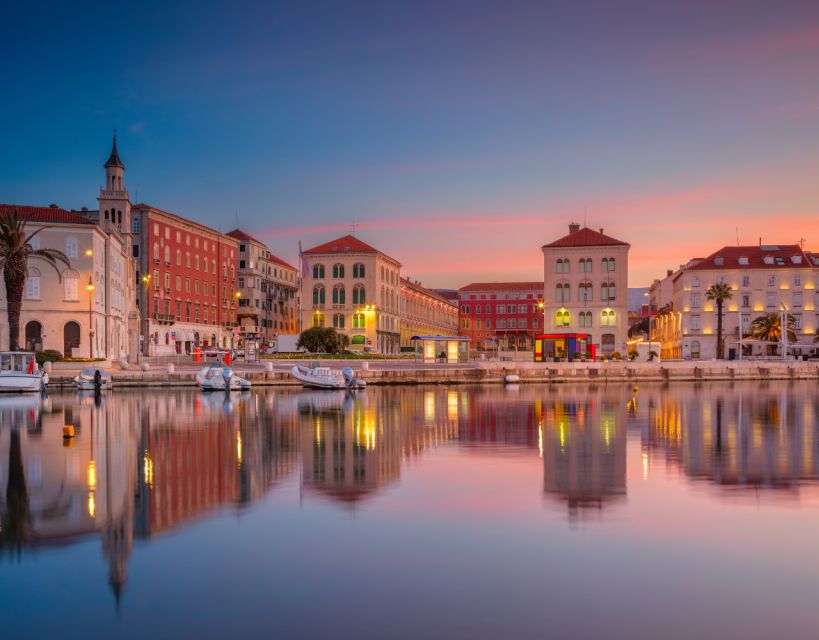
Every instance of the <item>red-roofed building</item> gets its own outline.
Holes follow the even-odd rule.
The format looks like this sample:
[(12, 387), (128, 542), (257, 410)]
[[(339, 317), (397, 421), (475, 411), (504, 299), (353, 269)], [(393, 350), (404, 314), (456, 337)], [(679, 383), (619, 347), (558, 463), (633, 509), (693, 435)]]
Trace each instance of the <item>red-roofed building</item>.
[(815, 351), (813, 339), (819, 326), (817, 290), (819, 286), (819, 262), (814, 254), (803, 250), (799, 244), (779, 245), (726, 246), (705, 258), (693, 260), (651, 285), (652, 302), (660, 305), (658, 315), (653, 324), (652, 338), (660, 344), (660, 356), (667, 359), (714, 359), (717, 354), (717, 312), (715, 303), (709, 300), (706, 292), (714, 283), (725, 282), (732, 288), (732, 298), (725, 302), (723, 310), (724, 356), (731, 359), (740, 357), (740, 325), (742, 334), (742, 357), (781, 354), (780, 345), (763, 343), (752, 339), (752, 322), (765, 314), (787, 311), (793, 316), (797, 341), (789, 346), (789, 354), (811, 353)]
[(400, 351), (400, 262), (351, 235), (347, 235), (303, 251), (301, 286), (302, 314), (302, 329), (318, 326), (332, 326), (349, 337), (351, 350), (372, 351), (383, 354), (394, 354)]
[[(618, 353), (626, 357), (628, 322), (628, 253), (630, 245), (605, 234), (603, 229), (595, 230), (572, 223), (567, 235), (542, 246), (544, 265), (545, 334), (552, 336), (535, 344), (536, 350), (542, 346), (542, 359), (607, 356)], [(583, 334), (589, 336), (584, 340), (587, 350), (583, 353), (573, 353), (568, 337)], [(564, 334), (566, 339), (553, 338)]]
[(530, 282), (494, 282), (472, 283), (459, 289), (459, 335), (469, 336), (475, 349), (493, 349), (496, 343), (501, 349), (516, 350), (531, 350), (534, 336), (542, 332), (543, 324), (543, 283), (538, 281)]
[(294, 334), (298, 332), (297, 305), (298, 276), (296, 268), (272, 254), (264, 243), (238, 228), (227, 233), (239, 242), (238, 259), (238, 286), (240, 294), (238, 310), (241, 340), (259, 340), (262, 346), (272, 345), (279, 334)]

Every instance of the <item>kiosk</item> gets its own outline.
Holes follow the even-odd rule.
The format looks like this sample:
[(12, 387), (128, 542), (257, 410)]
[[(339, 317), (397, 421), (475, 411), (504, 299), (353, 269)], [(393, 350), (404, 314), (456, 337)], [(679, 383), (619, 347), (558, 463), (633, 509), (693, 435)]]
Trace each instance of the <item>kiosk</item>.
[(596, 346), (590, 340), (590, 334), (580, 333), (569, 333), (565, 334), (541, 334), (535, 336), (534, 362), (557, 361), (574, 361), (581, 360), (596, 361)]
[(416, 362), (433, 363), (468, 363), (470, 338), (461, 336), (415, 336), (410, 339), (416, 343), (415, 358)]

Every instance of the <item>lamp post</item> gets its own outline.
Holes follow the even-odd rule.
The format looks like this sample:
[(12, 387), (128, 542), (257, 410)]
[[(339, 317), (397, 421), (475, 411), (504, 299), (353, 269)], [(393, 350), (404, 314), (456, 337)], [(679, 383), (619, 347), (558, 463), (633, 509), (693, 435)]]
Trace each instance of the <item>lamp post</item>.
[(93, 301), (93, 292), (95, 288), (93, 284), (91, 276), (89, 276), (89, 280), (86, 289), (89, 293), (89, 357), (93, 360), (93, 338), (94, 334), (93, 327), (93, 311), (92, 307)]

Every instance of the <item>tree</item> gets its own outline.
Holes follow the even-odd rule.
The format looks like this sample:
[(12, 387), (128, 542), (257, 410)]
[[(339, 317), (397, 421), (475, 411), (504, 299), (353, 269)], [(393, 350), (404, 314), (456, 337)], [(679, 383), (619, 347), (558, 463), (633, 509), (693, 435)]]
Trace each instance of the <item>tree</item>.
[(31, 234), (26, 234), (26, 221), (19, 217), (16, 209), (9, 213), (0, 214), (0, 269), (2, 269), (7, 299), (7, 311), (9, 330), (9, 349), (13, 351), (19, 350), (19, 323), (23, 296), (28, 270), (28, 260), (33, 259), (41, 259), (53, 267), (61, 280), (59, 265), (60, 261), (70, 267), (69, 259), (60, 251), (55, 249), (34, 249), (30, 240), (48, 227), (44, 227)]
[(723, 282), (719, 282), (710, 286), (705, 294), (707, 299), (715, 302), (717, 309), (717, 359), (724, 359), (723, 321), (723, 307), (724, 301), (732, 298), (732, 291), (729, 285)]
[(303, 348), (312, 353), (341, 353), (349, 343), (349, 338), (344, 334), (339, 334), (333, 327), (313, 327), (306, 330), (301, 333), (297, 342), (297, 347)]
[[(773, 312), (765, 314), (754, 319), (752, 323), (753, 337), (759, 340), (775, 343), (780, 342), (782, 338), (782, 332), (781, 317), (779, 313)], [(795, 318), (791, 315), (787, 313), (787, 338), (790, 343), (794, 343), (798, 340), (795, 331)]]

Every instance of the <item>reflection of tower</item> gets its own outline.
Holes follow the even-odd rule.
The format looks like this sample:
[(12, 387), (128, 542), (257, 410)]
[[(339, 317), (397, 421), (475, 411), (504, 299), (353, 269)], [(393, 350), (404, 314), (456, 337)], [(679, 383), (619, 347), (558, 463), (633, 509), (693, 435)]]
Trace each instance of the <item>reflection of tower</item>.
[(617, 403), (604, 401), (600, 407), (592, 402), (562, 402), (558, 400), (546, 422), (543, 447), (544, 471), (544, 489), (546, 493), (559, 498), (566, 502), (572, 515), (576, 515), (578, 509), (593, 507), (600, 509), (607, 501), (626, 495), (626, 430), (621, 408)]

